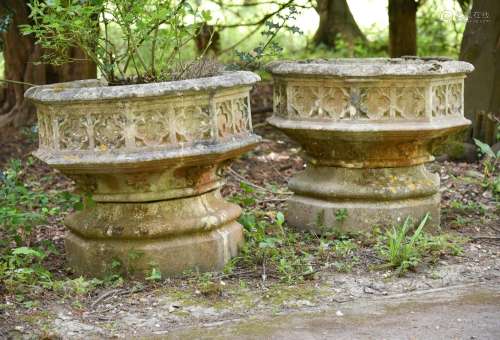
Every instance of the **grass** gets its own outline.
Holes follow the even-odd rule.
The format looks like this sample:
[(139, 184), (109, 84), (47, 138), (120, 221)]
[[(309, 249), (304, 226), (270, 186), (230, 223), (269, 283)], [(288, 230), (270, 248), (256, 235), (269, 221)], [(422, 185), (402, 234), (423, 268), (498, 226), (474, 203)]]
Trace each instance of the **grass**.
[(402, 225), (389, 229), (380, 237), (376, 246), (380, 257), (385, 261), (385, 267), (393, 268), (398, 275), (401, 275), (423, 263), (426, 258), (431, 262), (436, 262), (438, 258), (444, 255), (458, 255), (462, 253), (462, 249), (460, 244), (464, 241), (446, 234), (433, 235), (424, 231), (425, 226), (431, 215), (426, 214), (412, 234), (413, 221), (408, 217)]

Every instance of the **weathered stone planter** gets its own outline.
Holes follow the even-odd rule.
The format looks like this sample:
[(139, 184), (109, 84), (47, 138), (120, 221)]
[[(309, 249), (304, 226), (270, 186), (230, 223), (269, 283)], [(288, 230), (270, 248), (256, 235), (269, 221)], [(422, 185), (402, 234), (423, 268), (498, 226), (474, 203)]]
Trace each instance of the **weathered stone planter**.
[(280, 129), (304, 147), (308, 163), (307, 169), (290, 180), (289, 187), (295, 194), (288, 203), (287, 221), (299, 229), (319, 230), (323, 227), (341, 227), (351, 230), (367, 229), (377, 225), (388, 225), (399, 223), (409, 215), (418, 220), (429, 211), (432, 224), (439, 225), (440, 217), (439, 177), (427, 171), (423, 164), (434, 159), (429, 151), (450, 134), (471, 124), (463, 115), (463, 81), (465, 74), (473, 70), (472, 65), (465, 62), (410, 58), (406, 59), (343, 59), (328, 61), (290, 62), (271, 63), (268, 68), (274, 78), (274, 114), (269, 120), (270, 124)]
[(121, 263), (120, 270), (127, 275), (142, 276), (153, 267), (168, 275), (179, 274), (188, 269), (204, 271), (221, 269), (243, 242), (242, 227), (235, 221), (240, 214), (240, 208), (223, 200), (219, 191), (222, 182), (218, 172), (221, 164), (254, 147), (260, 138), (252, 133), (249, 91), (259, 77), (251, 72), (231, 72), (218, 76), (193, 80), (126, 86), (109, 86), (94, 80), (35, 87), (28, 90), (25, 96), (34, 102), (38, 111), (40, 145), (35, 156), (74, 179), (81, 191), (89, 193), (96, 204), (89, 204), (82, 210), (69, 215), (65, 222), (69, 230), (66, 239), (66, 245), (69, 264), (79, 273), (101, 276), (112, 272), (111, 263)]

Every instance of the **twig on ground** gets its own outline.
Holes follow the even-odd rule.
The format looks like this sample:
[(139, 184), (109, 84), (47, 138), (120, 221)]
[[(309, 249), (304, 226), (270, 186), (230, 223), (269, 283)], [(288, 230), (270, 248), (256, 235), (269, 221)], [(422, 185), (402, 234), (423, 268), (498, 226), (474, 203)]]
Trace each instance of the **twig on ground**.
[(500, 237), (491, 236), (483, 235), (477, 235), (479, 236), (474, 236), (470, 238), (475, 241), (476, 240), (500, 240)]
[(91, 304), (91, 308), (95, 308), (99, 303), (117, 294), (123, 291), (123, 289), (113, 289), (111, 290), (106, 292), (102, 294)]
[(261, 274), (263, 285), (264, 283), (265, 282), (267, 278), (266, 272), (265, 257), (262, 264), (262, 276)]
[(488, 225), (489, 227), (499, 233), (500, 233), (500, 229), (497, 228), (491, 225)]
[(284, 202), (288, 200), (288, 198), (271, 198), (273, 199), (268, 199), (256, 200), (259, 204), (263, 204), (275, 202)]
[(232, 176), (236, 178), (240, 181), (250, 186), (262, 191), (271, 193), (275, 195), (291, 195), (294, 193), (290, 192), (275, 192), (271, 190), (265, 188), (251, 182), (247, 180), (236, 172), (232, 168), (228, 167), (227, 170)]

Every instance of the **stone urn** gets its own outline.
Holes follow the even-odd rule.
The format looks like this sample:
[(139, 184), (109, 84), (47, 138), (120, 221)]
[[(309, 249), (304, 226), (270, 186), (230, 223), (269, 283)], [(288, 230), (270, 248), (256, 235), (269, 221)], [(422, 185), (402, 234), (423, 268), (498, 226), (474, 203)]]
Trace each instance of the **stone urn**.
[(236, 222), (241, 210), (238, 206), (227, 202), (221, 197), (220, 188), (223, 183), (219, 168), (233, 158), (253, 148), (261, 138), (252, 132), (249, 92), (253, 84), (261, 79), (254, 73), (241, 71), (224, 73), (218, 76), (188, 80), (137, 85), (111, 86), (97, 80), (79, 81), (30, 88), (25, 95), (36, 105), (39, 125), (39, 148), (34, 154), (38, 158), (72, 178), (81, 192), (90, 197), (83, 210), (72, 213), (64, 220), (68, 230), (65, 242), (69, 264), (77, 273), (95, 276), (104, 276), (116, 271), (126, 276), (143, 277), (155, 269), (166, 275), (180, 274), (187, 270), (211, 271), (221, 269), (232, 256), (236, 255), (243, 240), (242, 226)]
[(388, 226), (399, 224), (409, 216), (416, 222), (430, 212), (430, 224), (436, 226), (440, 224), (440, 177), (427, 171), (424, 164), (433, 160), (431, 150), (452, 134), (470, 125), (470, 121), (464, 118), (463, 92), (465, 75), (473, 70), (472, 64), (440, 58), (375, 59), (348, 59), (305, 61), (287, 61), (271, 63), (268, 67), (274, 78), (274, 114), (268, 121), (299, 143), (304, 149), (307, 162), (306, 170), (291, 179), (288, 187), (295, 193), (288, 203), (287, 222), (294, 227), (319, 232), (327, 228), (338, 228), (353, 231), (367, 230), (375, 226)]

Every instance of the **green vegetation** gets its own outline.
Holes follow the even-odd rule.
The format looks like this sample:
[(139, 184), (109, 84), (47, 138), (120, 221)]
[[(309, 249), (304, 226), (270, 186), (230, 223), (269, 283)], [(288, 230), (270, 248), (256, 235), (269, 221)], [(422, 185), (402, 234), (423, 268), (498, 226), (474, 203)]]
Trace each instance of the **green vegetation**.
[(480, 153), (483, 157), (482, 164), (484, 179), (482, 183), (484, 188), (491, 191), (496, 199), (496, 200), (500, 200), (500, 178), (498, 175), (498, 171), (500, 156), (500, 150), (495, 154), (489, 145), (478, 140), (474, 139)]
[(466, 18), (462, 15), (460, 10), (452, 11), (446, 10), (441, 1), (435, 0), (425, 1), (425, 4), (421, 7), (417, 13), (418, 34), (417, 38), (418, 48), (418, 54), (422, 56), (448, 56), (456, 59), (459, 54), (462, 36), (465, 28)]
[[(104, 77), (110, 82), (126, 79), (131, 69), (141, 83), (150, 79), (182, 79), (191, 66), (183, 64), (183, 52), (186, 45), (193, 41), (202, 23), (211, 19), (210, 12), (197, 10), (186, 1), (161, 1), (153, 2), (145, 0), (135, 1), (122, 0), (78, 1), (63, 1), (57, 0), (49, 2), (38, 0), (34, 0), (30, 6), (33, 25), (23, 25), (23, 34), (34, 34), (38, 43), (48, 51), (43, 57), (43, 61), (54, 64), (61, 64), (71, 61), (67, 51), (74, 47), (80, 47), (98, 67)], [(202, 68), (207, 72), (207, 64)], [(214, 69), (208, 72), (218, 72)]]
[[(385, 262), (384, 268), (393, 268), (400, 275), (422, 263), (433, 263), (443, 255), (458, 255), (461, 251), (460, 243), (464, 241), (446, 234), (435, 236), (424, 231), (427, 215), (411, 235), (412, 224), (409, 218), (400, 226), (387, 229), (384, 234), (377, 231), (372, 234), (345, 234), (338, 228), (325, 228), (321, 235), (297, 232), (288, 228), (282, 212), (255, 210), (253, 205), (261, 193), (247, 184), (241, 183), (243, 193), (234, 194), (233, 200), (251, 203), (248, 207), (252, 209), (245, 212), (239, 220), (244, 227), (246, 242), (240, 255), (228, 264), (223, 273), (187, 274), (186, 278), (195, 278), (201, 295), (209, 297), (219, 296), (225, 287), (220, 277), (238, 276), (239, 272), (246, 271), (265, 281), (295, 284), (315, 278), (318, 271), (331, 270), (342, 272), (350, 272), (361, 263), (360, 255), (364, 248), (374, 245), (381, 260)], [(60, 255), (55, 245), (43, 238), (33, 236), (43, 231), (44, 225), (57, 223), (70, 209), (82, 207), (80, 197), (64, 192), (43, 192), (38, 181), (31, 181), (25, 170), (31, 163), (23, 164), (15, 159), (0, 175), (0, 221), (2, 241), (0, 253), (0, 279), (7, 291), (18, 296), (18, 301), (28, 306), (36, 303), (33, 294), (41, 288), (50, 290), (65, 297), (74, 296), (84, 298), (100, 287), (111, 286), (116, 287), (125, 284), (124, 278), (119, 274), (123, 269), (120, 262), (113, 263), (109, 276), (102, 280), (80, 278), (68, 278), (66, 274), (56, 274), (51, 270), (50, 259)], [(151, 263), (151, 270), (147, 274), (147, 281), (154, 283), (164, 279), (155, 265)], [(458, 202), (452, 202), (453, 208), (480, 210), (480, 205), (462, 205)], [(341, 223), (347, 217), (348, 211), (340, 210), (335, 214), (337, 222)], [(133, 251), (129, 256), (131, 263), (141, 255)], [(77, 297), (76, 306), (80, 303)]]
[[(241, 66), (254, 69), (262, 64), (277, 57), (301, 59), (344, 57), (372, 57), (388, 55), (388, 28), (375, 25), (362, 30), (369, 43), (360, 42), (350, 44), (338, 38), (334, 49), (310, 44), (311, 36), (304, 34), (300, 19), (301, 11), (308, 11), (308, 5), (300, 5), (300, 11), (289, 2), (281, 2), (271, 5), (246, 6), (240, 8), (235, 4), (229, 7), (222, 6), (217, 1), (210, 5), (192, 3), (188, 1), (163, 1), (152, 2), (148, 0), (132, 1), (122, 0), (74, 1), (52, 1), (34, 0), (30, 7), (33, 24), (23, 26), (23, 34), (34, 34), (38, 43), (47, 50), (41, 61), (53, 64), (61, 64), (72, 61), (68, 51), (75, 47), (82, 48), (97, 65), (103, 77), (112, 83), (162, 81), (207, 76), (217, 73), (221, 70), (220, 64), (203, 58), (213, 46), (217, 51), (216, 55), (220, 61), (235, 66), (235, 57)], [(440, 55), (457, 57), (465, 21), (456, 7), (453, 12), (448, 12), (441, 2), (432, 0), (422, 5), (418, 12), (417, 22), (419, 30), (418, 39), (419, 55)], [(195, 42), (208, 26), (216, 29), (209, 32), (205, 46), (196, 53)], [(245, 38), (235, 41), (235, 35)]]
[(380, 236), (376, 247), (381, 258), (386, 261), (386, 266), (396, 269), (396, 274), (401, 275), (409, 270), (414, 268), (423, 262), (424, 258), (428, 258), (433, 262), (437, 260), (440, 256), (446, 254), (453, 255), (457, 255), (461, 253), (462, 249), (459, 244), (459, 240), (445, 234), (434, 236), (424, 231), (424, 227), (430, 217), (427, 213), (411, 236), (410, 233), (413, 223), (410, 218), (406, 219), (403, 224), (397, 227), (393, 227)]
[[(193, 43), (212, 18), (211, 12), (184, 0), (178, 1), (163, 0), (159, 1), (141, 0), (137, 1), (121, 0), (73, 1), (54, 0), (49, 2), (42, 0), (33, 0), (30, 5), (32, 25), (21, 25), (24, 35), (33, 34), (38, 44), (46, 49), (41, 62), (58, 65), (74, 61), (68, 52), (73, 48), (81, 48), (97, 66), (104, 78), (111, 84), (122, 83), (140, 83), (194, 78), (212, 76), (221, 72), (222, 66), (217, 62), (203, 57), (211, 46), (214, 32), (208, 38), (208, 42), (198, 56), (194, 56), (187, 47), (193, 47)], [(235, 51), (245, 67), (258, 63), (262, 58), (278, 54), (283, 50), (274, 40), (280, 31), (285, 30), (294, 33), (301, 33), (299, 28), (288, 23), (296, 18), (297, 10), (289, 4), (282, 7), (282, 11), (275, 13), (276, 19), (271, 17), (262, 24), (266, 27), (260, 32), (266, 39), (248, 52)]]
[(261, 266), (262, 270), (262, 278), (265, 280), (267, 276), (276, 275), (280, 280), (288, 283), (292, 283), (298, 280), (302, 280), (307, 275), (313, 273), (312, 261), (312, 257), (308, 254), (305, 243), (298, 233), (287, 230), (284, 226), (284, 217), (282, 213), (278, 211), (273, 218), (260, 218), (254, 214), (248, 213), (242, 215), (239, 222), (245, 227), (246, 243), (242, 250), (242, 254), (235, 261), (243, 265), (252, 267)]
[(47, 264), (50, 257), (60, 256), (55, 245), (44, 237), (40, 238), (36, 236), (42, 233), (47, 223), (55, 224), (69, 209), (80, 208), (81, 204), (78, 196), (65, 192), (46, 192), (40, 187), (40, 183), (29, 180), (29, 176), (25, 173), (26, 167), (32, 166), (32, 159), (25, 164), (18, 160), (12, 160), (6, 169), (0, 172), (0, 282), (7, 291), (16, 295), (19, 301), (30, 301), (30, 294), (36, 291), (36, 286), (63, 292), (73, 291), (77, 294), (81, 294), (97, 284), (95, 280), (87, 281), (82, 278), (73, 280), (64, 278), (60, 280), (49, 270)]

